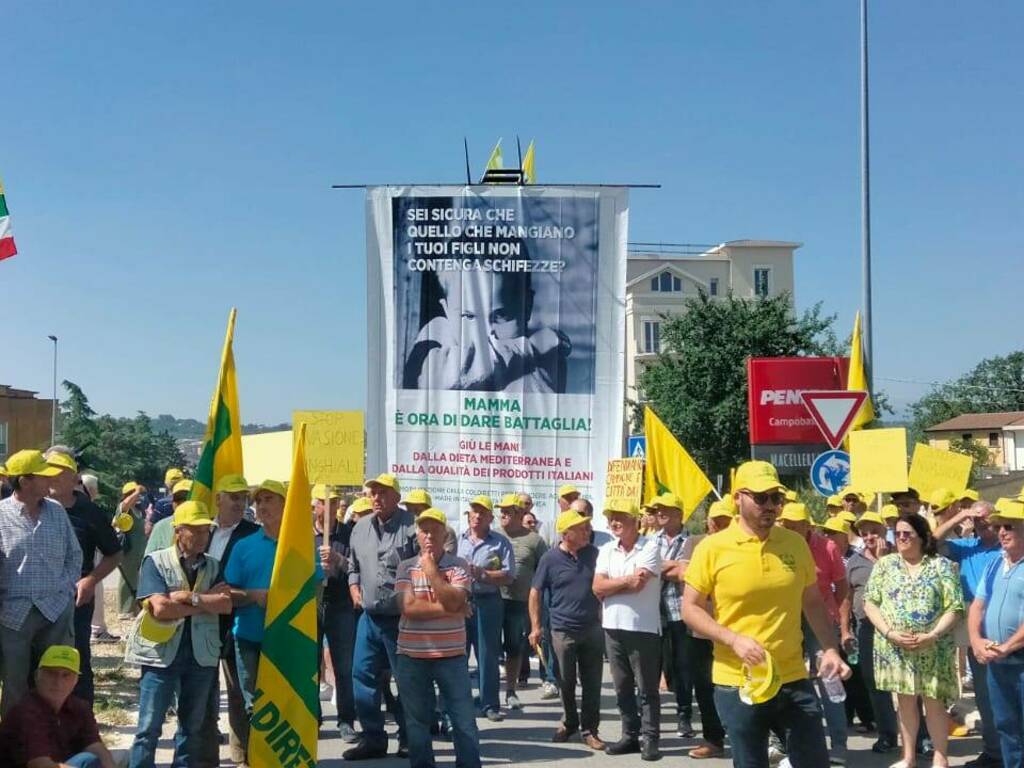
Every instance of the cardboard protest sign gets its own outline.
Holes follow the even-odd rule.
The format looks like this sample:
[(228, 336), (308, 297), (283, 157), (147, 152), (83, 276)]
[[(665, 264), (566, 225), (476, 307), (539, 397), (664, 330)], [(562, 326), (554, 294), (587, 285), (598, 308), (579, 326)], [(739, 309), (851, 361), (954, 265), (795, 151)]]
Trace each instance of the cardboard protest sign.
[(640, 505), (643, 486), (644, 472), (644, 460), (639, 458), (620, 458), (609, 460), (607, 466), (604, 499), (627, 499)]
[(968, 486), (973, 460), (970, 456), (935, 448), (920, 443), (915, 445), (909, 476), (909, 485), (919, 492), (921, 499), (927, 499), (937, 488), (945, 488), (957, 494)]
[(858, 491), (868, 493), (891, 492), (908, 489), (908, 479), (906, 445), (906, 430), (902, 428), (890, 428), (887, 429), (860, 430), (850, 433), (851, 485)]
[(294, 411), (293, 416), (293, 435), (298, 435), (298, 424), (306, 423), (306, 459), (310, 482), (337, 485), (360, 486), (364, 480), (364, 421), (362, 411)]

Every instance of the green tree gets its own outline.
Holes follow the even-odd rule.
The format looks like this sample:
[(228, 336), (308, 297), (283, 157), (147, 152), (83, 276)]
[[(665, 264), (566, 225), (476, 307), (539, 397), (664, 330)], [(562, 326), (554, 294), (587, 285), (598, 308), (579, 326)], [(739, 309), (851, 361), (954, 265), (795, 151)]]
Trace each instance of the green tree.
[(109, 499), (118, 498), (121, 486), (128, 480), (135, 480), (152, 489), (160, 485), (166, 467), (183, 465), (183, 457), (172, 437), (165, 432), (155, 432), (149, 417), (141, 411), (134, 419), (95, 414), (84, 392), (73, 382), (63, 381), (68, 395), (61, 404), (59, 442), (75, 449), (78, 453), (81, 466), (98, 475), (104, 496)]
[(1005, 356), (984, 359), (971, 371), (957, 379), (937, 387), (910, 406), (912, 421), (910, 431), (914, 442), (927, 442), (924, 430), (936, 424), (966, 413), (988, 413), (1006, 411), (1024, 411), (1024, 351), (1015, 351)]
[[(661, 354), (639, 375), (638, 388), (641, 400), (652, 407), (709, 475), (728, 474), (728, 469), (749, 456), (746, 360), (751, 357), (838, 355), (844, 353), (833, 329), (835, 316), (823, 316), (820, 303), (796, 317), (789, 294), (766, 299), (744, 300), (731, 295), (713, 300), (703, 293), (685, 302), (684, 312), (661, 318)], [(634, 422), (642, 429), (642, 403), (634, 403)]]
[(971, 471), (971, 481), (980, 479), (983, 475), (982, 468), (991, 465), (991, 453), (986, 447), (972, 440), (966, 441), (961, 438), (955, 438), (950, 441), (949, 446), (950, 451), (970, 456), (974, 461)]

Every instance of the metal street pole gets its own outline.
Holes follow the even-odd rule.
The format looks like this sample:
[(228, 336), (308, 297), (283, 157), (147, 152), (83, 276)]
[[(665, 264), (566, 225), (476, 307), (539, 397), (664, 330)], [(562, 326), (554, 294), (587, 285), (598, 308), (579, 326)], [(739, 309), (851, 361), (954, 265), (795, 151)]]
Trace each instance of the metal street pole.
[(58, 338), (54, 335), (47, 336), (53, 343), (53, 393), (51, 419), (51, 437), (50, 446), (56, 444), (56, 428), (57, 402), (57, 346)]
[(870, 203), (869, 103), (868, 52), (868, 29), (867, 0), (860, 0), (861, 20), (861, 128), (862, 194), (862, 317), (863, 351), (869, 394), (872, 390), (873, 370), (871, 267)]

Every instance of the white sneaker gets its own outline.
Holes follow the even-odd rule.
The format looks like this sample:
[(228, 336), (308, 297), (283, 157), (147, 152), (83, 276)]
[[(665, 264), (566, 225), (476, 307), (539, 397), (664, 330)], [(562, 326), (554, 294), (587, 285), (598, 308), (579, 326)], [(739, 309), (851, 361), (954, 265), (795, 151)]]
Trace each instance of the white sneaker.
[(546, 682), (543, 684), (541, 698), (543, 700), (548, 700), (558, 698), (560, 694), (558, 689), (552, 682)]
[(788, 757), (784, 757), (778, 765), (778, 768), (792, 768), (790, 761)]
[(333, 687), (327, 683), (321, 683), (319, 687), (319, 697), (320, 701), (331, 701), (333, 697)]

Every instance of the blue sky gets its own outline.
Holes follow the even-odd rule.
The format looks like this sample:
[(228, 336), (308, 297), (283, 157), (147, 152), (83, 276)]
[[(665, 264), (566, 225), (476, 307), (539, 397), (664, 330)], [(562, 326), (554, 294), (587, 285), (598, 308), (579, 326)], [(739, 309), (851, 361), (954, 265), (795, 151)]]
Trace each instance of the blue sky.
[[(79, 382), (99, 411), (131, 416), (136, 410), (205, 418), (229, 306), (239, 307), (236, 353), (244, 421), (287, 421), (293, 408), (361, 408), (365, 399), (364, 201), (360, 192), (331, 191), (332, 182), (459, 181), (463, 176), (462, 137), (467, 135), (476, 172), (496, 139), (537, 138), (539, 181), (658, 182), (663, 189), (632, 194), (630, 240), (710, 243), (743, 238), (797, 240), (797, 306), (823, 300), (846, 334), (859, 303), (858, 2), (763, 2), (721, 3), (264, 3), (8, 3), (3, 10), (5, 54), (0, 164), (20, 255), (0, 265), (6, 332), (0, 382), (50, 392), (52, 332), (60, 337), (60, 377)], [(885, 379), (947, 380), (983, 358), (1019, 349), (1024, 157), (1022, 150), (1024, 6), (1019, 3), (876, 2), (871, 19), (876, 377), (900, 404), (927, 390)]]

